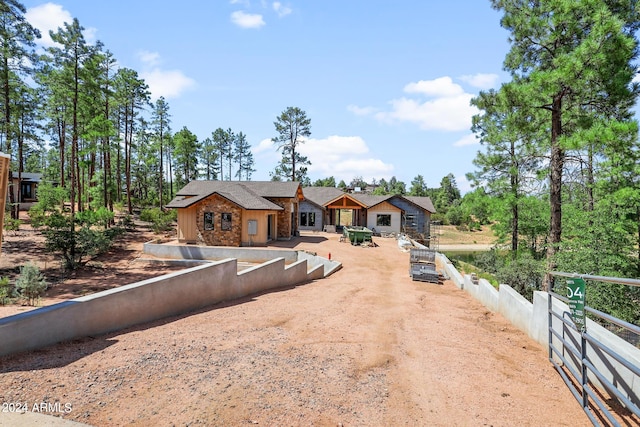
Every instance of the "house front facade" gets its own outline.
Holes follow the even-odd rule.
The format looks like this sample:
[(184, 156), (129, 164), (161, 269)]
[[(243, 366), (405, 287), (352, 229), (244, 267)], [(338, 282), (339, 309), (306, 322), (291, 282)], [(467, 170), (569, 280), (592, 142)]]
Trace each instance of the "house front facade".
[(265, 246), (269, 241), (291, 239), (297, 232), (298, 205), (303, 196), (299, 183), (292, 182), (230, 181), (192, 181), (179, 191), (167, 207), (177, 209), (178, 217), (177, 235), (179, 243), (198, 244), (213, 246)]
[(377, 233), (387, 233), (398, 232), (401, 230), (402, 220), (402, 210), (385, 201), (372, 206), (367, 209), (367, 216), (366, 227)]
[(341, 190), (334, 187), (303, 187), (304, 200), (300, 202), (299, 212), (299, 230), (316, 231), (324, 230), (326, 225), (333, 225), (330, 215), (331, 211), (325, 206), (331, 201), (339, 197), (345, 193)]
[(9, 196), (14, 198), (13, 203), (20, 203), (20, 210), (27, 210), (31, 207), (38, 201), (37, 196), (37, 188), (42, 180), (42, 174), (38, 173), (28, 173), (24, 172), (20, 173), (11, 171), (11, 176), (10, 183), (12, 187), (12, 192)]
[(377, 233), (406, 233), (417, 239), (428, 243), (430, 236), (430, 228), (431, 214), (435, 213), (435, 209), (429, 197), (425, 197), (394, 195), (375, 195), (363, 193), (346, 193), (339, 189), (331, 187), (306, 187), (303, 189), (305, 200), (300, 204), (300, 230), (326, 230), (329, 226), (333, 229), (351, 225), (358, 226), (365, 226)]

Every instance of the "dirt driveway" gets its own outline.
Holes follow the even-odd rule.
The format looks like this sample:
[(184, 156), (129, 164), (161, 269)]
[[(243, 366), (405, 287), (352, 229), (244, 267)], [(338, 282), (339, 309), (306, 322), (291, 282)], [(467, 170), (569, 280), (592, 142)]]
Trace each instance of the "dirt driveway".
[(97, 426), (141, 425), (146, 426), (195, 425), (218, 426), (256, 425), (269, 426), (398, 426), (578, 426), (591, 424), (546, 358), (546, 351), (497, 314), (491, 313), (450, 282), (439, 285), (412, 281), (408, 275), (408, 254), (399, 250), (394, 240), (377, 238), (378, 247), (364, 248), (338, 242), (338, 234), (317, 233), (280, 245), (308, 250), (343, 262), (344, 268), (327, 279), (219, 305), (206, 310), (107, 335), (61, 344), (28, 354), (0, 359), (0, 402), (38, 403), (59, 401), (62, 417)]

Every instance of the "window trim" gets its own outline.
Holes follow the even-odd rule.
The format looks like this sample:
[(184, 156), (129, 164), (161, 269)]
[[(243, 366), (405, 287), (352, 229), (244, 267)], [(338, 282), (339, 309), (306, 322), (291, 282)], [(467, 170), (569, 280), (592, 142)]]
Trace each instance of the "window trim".
[[(392, 215), (390, 214), (376, 214), (376, 226), (379, 227), (390, 227), (392, 224)], [(380, 223), (382, 219), (387, 219), (388, 217), (388, 224), (386, 223), (387, 221), (384, 221), (384, 223)]]
[(205, 211), (203, 214), (203, 226), (205, 231), (212, 231), (215, 229), (214, 225), (215, 221), (215, 217), (214, 212), (209, 211)]
[(231, 231), (232, 229), (232, 217), (233, 217), (232, 213), (226, 212), (222, 213), (221, 214), (221, 231)]

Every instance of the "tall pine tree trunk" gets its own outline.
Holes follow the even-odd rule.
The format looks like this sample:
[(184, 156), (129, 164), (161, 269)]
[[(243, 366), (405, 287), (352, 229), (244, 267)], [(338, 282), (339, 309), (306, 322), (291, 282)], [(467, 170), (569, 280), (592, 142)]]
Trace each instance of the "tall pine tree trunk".
[(543, 283), (543, 291), (548, 291), (551, 283), (552, 278), (549, 272), (555, 270), (556, 266), (555, 256), (558, 251), (561, 240), (562, 222), (562, 188), (564, 161), (565, 154), (564, 150), (560, 145), (559, 140), (562, 133), (562, 93), (555, 95), (551, 109), (551, 147), (550, 170), (550, 229), (549, 240), (547, 248), (547, 258), (548, 272)]

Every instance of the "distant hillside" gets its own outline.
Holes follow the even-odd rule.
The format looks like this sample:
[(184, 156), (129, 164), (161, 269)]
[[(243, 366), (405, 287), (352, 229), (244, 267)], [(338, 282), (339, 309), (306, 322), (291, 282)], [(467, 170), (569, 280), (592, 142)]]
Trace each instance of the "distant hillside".
[(456, 226), (440, 226), (439, 233), (439, 245), (466, 244), (492, 244), (496, 241), (496, 237), (494, 235), (489, 225), (483, 226), (481, 231), (461, 231), (456, 228)]

